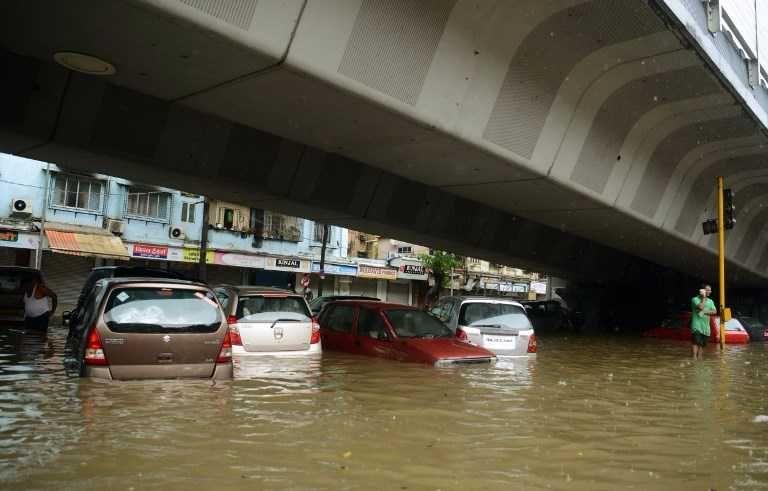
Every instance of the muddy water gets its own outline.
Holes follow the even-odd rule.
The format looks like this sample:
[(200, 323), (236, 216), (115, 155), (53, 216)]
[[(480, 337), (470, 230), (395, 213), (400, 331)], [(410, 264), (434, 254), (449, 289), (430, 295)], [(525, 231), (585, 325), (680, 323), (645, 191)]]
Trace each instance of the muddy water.
[(543, 339), (536, 361), (442, 369), (328, 354), (321, 360), (285, 360), (240, 367), (247, 379), (215, 384), (204, 382), (104, 383), (68, 378), (62, 367), (63, 334), (54, 328), (47, 338), (9, 333), (0, 334), (0, 488), (9, 489), (444, 489), (548, 489), (581, 490), (754, 489), (768, 486), (768, 422), (760, 422), (768, 413), (768, 354), (764, 346), (730, 347), (723, 357), (712, 351), (704, 362), (689, 363), (687, 345), (634, 339)]

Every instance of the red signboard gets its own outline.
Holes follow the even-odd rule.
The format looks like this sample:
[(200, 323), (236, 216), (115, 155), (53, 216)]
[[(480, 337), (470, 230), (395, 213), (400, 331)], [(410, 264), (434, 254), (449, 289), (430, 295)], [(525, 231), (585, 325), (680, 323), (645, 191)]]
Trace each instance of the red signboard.
[(168, 255), (168, 247), (162, 246), (158, 246), (139, 244), (135, 244), (133, 247), (133, 257), (139, 257), (161, 259), (166, 259)]

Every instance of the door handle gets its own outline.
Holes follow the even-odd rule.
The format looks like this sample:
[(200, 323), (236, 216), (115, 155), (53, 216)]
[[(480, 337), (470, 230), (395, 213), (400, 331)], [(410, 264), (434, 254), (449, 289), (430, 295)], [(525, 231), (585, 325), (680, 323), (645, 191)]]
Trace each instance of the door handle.
[(162, 353), (157, 355), (157, 362), (160, 363), (172, 363), (173, 361), (173, 354), (171, 353)]

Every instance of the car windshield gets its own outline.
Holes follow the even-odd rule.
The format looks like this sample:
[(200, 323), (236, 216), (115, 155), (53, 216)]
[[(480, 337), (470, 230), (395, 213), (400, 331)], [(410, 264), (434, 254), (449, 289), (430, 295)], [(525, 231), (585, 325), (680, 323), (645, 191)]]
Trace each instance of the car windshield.
[(454, 336), (452, 331), (436, 318), (423, 311), (410, 309), (387, 309), (385, 313), (397, 336), (403, 338), (425, 338), (448, 337)]
[(739, 331), (743, 331), (744, 329), (742, 325), (739, 320), (735, 319), (730, 319), (732, 320), (727, 321), (725, 327), (726, 325), (726, 331), (733, 332)]
[(104, 309), (104, 319), (109, 329), (115, 332), (213, 332), (218, 330), (223, 319), (220, 308), (212, 292), (201, 290), (179, 289), (168, 287), (141, 288), (117, 288), (111, 292)]
[(741, 323), (741, 324), (747, 327), (752, 328), (762, 328), (763, 324), (757, 319), (752, 317), (741, 317), (738, 319)]
[(15, 271), (17, 272), (0, 272), (0, 293), (5, 294), (17, 294), (22, 293), (23, 288), (26, 281), (36, 276), (34, 273), (21, 272)]
[(459, 324), (463, 326), (482, 327), (499, 327), (523, 330), (532, 328), (531, 324), (522, 307), (516, 305), (505, 303), (483, 302), (469, 302), (462, 305), (459, 318)]
[(243, 296), (238, 299), (236, 316), (239, 322), (262, 322), (273, 321), (279, 319), (284, 320), (307, 321), (311, 316), (305, 300), (301, 297), (297, 296)]

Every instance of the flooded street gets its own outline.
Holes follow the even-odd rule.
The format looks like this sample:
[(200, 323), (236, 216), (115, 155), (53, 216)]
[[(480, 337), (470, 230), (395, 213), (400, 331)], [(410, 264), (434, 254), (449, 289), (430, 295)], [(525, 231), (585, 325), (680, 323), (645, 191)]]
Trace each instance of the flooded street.
[(537, 360), (484, 366), (437, 368), (325, 353), (323, 360), (294, 359), (251, 364), (238, 368), (247, 379), (221, 383), (180, 381), (120, 383), (102, 383), (68, 377), (62, 366), (64, 331), (53, 327), (47, 339), (5, 331), (0, 338), (0, 489), (368, 489), (567, 489), (572, 490), (751, 489), (768, 487), (768, 424), (757, 416), (767, 415), (768, 358), (765, 345), (729, 347), (722, 358), (711, 348), (704, 363), (690, 364), (688, 345), (639, 339), (543, 338)]

